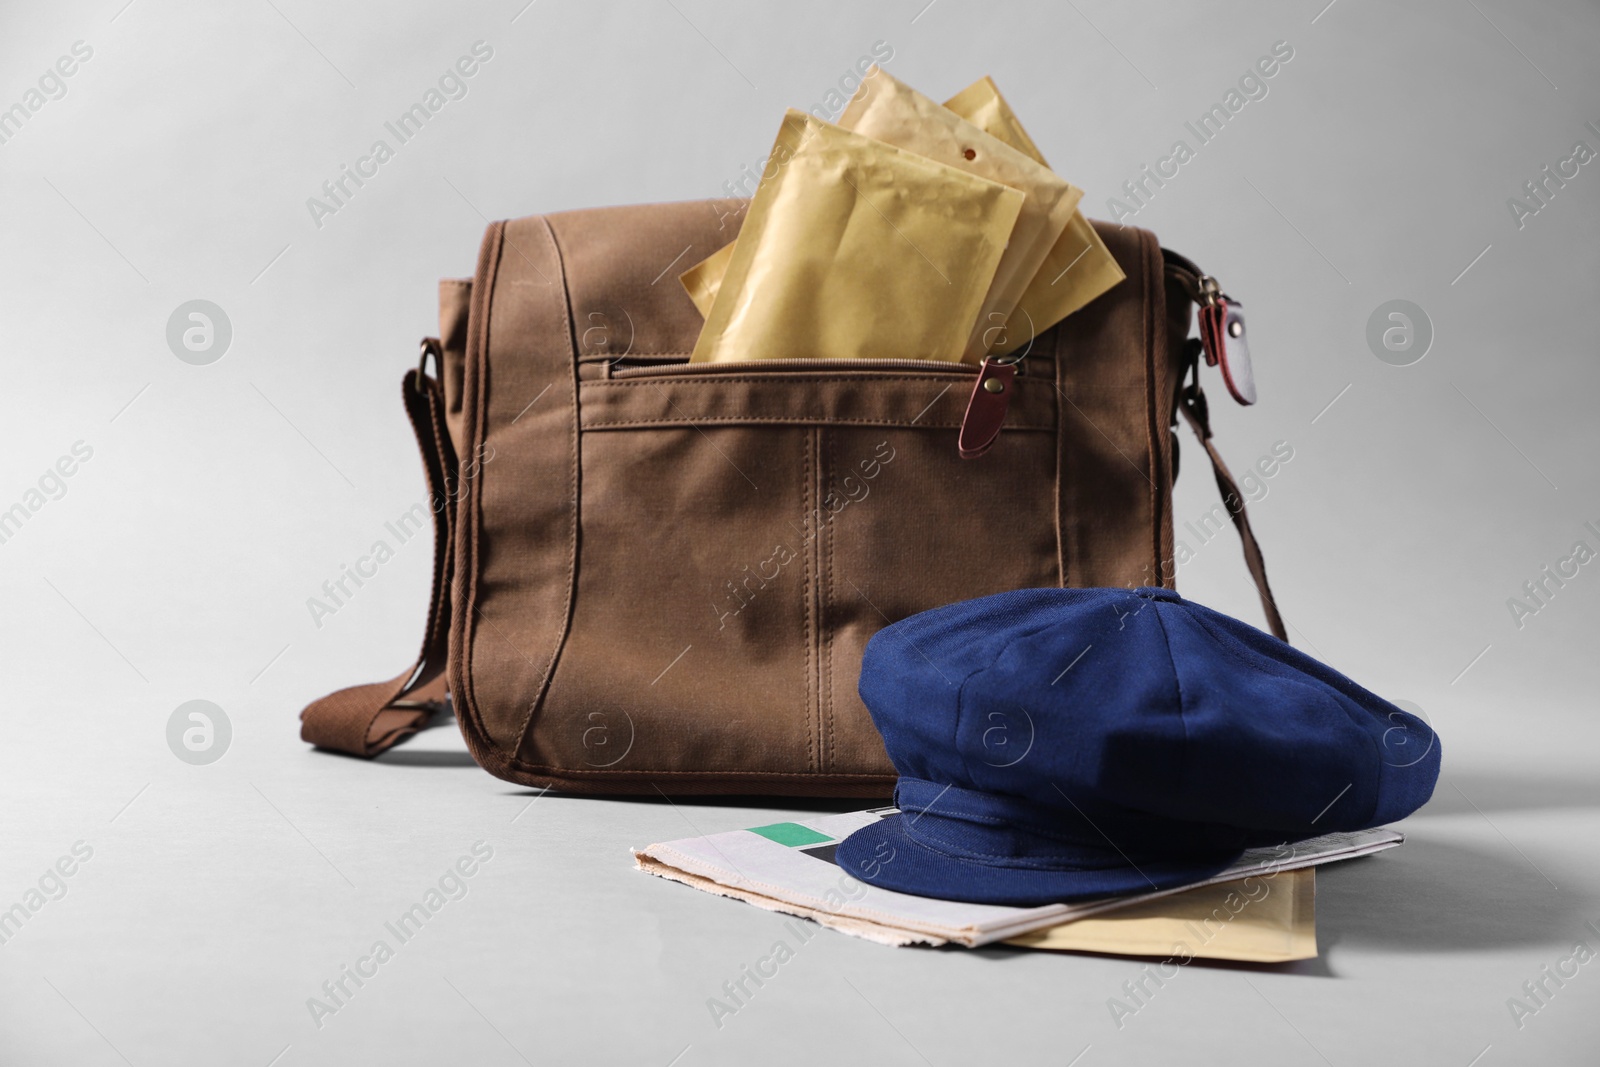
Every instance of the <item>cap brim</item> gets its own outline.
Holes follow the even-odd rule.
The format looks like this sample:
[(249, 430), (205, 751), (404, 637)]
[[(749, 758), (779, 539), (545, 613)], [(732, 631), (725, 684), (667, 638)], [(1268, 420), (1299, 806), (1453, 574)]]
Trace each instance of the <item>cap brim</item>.
[(1064, 848), (1047, 866), (1015, 866), (951, 854), (921, 839), (909, 828), (915, 816), (895, 813), (858, 830), (839, 844), (834, 860), (847, 874), (873, 887), (932, 898), (998, 905), (1033, 906), (1080, 901), (1179, 888), (1215, 877), (1239, 857), (1240, 852), (1179, 859), (1125, 856), (1110, 845), (1106, 849)]

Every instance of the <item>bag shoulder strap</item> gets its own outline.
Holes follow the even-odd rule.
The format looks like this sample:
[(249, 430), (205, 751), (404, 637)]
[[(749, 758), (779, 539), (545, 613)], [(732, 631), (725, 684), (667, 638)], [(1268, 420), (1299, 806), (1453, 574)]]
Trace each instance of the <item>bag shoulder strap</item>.
[[(1285, 627), (1267, 578), (1263, 555), (1250, 524), (1243, 494), (1213, 442), (1207, 398), (1198, 384), (1198, 373), (1181, 391), (1179, 408), (1206, 452), (1224, 505), (1240, 537), (1246, 565), (1256, 586), (1270, 631), (1281, 640), (1288, 641)], [(1199, 342), (1194, 339), (1190, 344), (1198, 346)]]
[(404, 403), (422, 455), (428, 489), (428, 505), (433, 515), (434, 552), (431, 602), (421, 650), (412, 666), (391, 680), (344, 688), (310, 703), (301, 713), (301, 738), (317, 746), (368, 758), (378, 755), (427, 726), (433, 714), (444, 706), (447, 698), (445, 676), (451, 581), (451, 534), (458, 467), (444, 417), (445, 403), (439, 380), (425, 373), (428, 354), (439, 357), (438, 342), (430, 338), (423, 342), (422, 366), (407, 373), (402, 384)]
[[(1198, 369), (1203, 345), (1199, 339), (1190, 337), (1183, 344), (1181, 366), (1191, 380), (1179, 389), (1178, 406), (1205, 450), (1226, 509), (1239, 534), (1246, 564), (1258, 592), (1270, 631), (1281, 640), (1288, 641), (1286, 630), (1268, 581), (1263, 556), (1250, 524), (1243, 495), (1212, 440), (1208, 402), (1200, 386)], [(1206, 302), (1203, 280), (1208, 277), (1192, 260), (1164, 246), (1161, 250), (1167, 276), (1177, 281), (1185, 295), (1197, 306)]]

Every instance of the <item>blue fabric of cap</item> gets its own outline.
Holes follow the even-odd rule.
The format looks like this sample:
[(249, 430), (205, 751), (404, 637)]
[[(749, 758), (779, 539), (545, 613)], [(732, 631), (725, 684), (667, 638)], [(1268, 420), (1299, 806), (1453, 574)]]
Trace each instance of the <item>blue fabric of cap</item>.
[(1427, 724), (1269, 634), (1161, 589), (1025, 589), (952, 605), (903, 619), (874, 635), (865, 652), (859, 689), (899, 774), (896, 814), (859, 830), (840, 845), (836, 859), (847, 872), (873, 885), (921, 895), (986, 903), (1033, 905), (1179, 887), (1219, 874), (1246, 848), (1379, 825), (1402, 818), (1427, 801), (1440, 771), (1440, 744)]

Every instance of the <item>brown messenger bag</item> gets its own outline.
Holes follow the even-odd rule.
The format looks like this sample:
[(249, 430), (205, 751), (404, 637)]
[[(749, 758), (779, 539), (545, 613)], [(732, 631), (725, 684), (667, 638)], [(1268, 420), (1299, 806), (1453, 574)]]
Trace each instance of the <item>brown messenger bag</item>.
[(733, 238), (741, 215), (719, 200), (591, 209), (493, 223), (485, 234), (473, 279), (442, 281), (440, 331), (402, 387), (427, 471), (435, 534), (433, 598), (419, 660), (398, 678), (323, 696), (302, 711), (302, 738), (324, 748), (374, 757), (452, 707), (474, 759), (509, 782), (588, 793), (765, 794), (876, 797), (889, 795), (895, 775), (856, 689), (865, 642), (886, 624), (939, 605), (1027, 586), (1172, 586), (1176, 412), (1183, 411), (1208, 453), (1274, 633), (1284, 636), (1238, 490), (1212, 445), (1189, 319), (1216, 285), (1142, 229), (1096, 224), (1127, 279), (1027, 347), (997, 443), (979, 459), (960, 459), (956, 441), (978, 368), (916, 359), (688, 364), (702, 320), (675, 275)]

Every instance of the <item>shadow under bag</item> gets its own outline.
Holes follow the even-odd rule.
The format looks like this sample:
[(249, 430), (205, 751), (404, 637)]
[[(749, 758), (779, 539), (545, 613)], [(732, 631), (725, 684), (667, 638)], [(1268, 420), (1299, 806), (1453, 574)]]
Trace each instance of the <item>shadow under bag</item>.
[(922, 360), (798, 360), (689, 364), (702, 319), (673, 274), (733, 239), (740, 216), (723, 200), (591, 209), (493, 223), (485, 233), (474, 278), (441, 282), (440, 338), (425, 340), (422, 366), (406, 375), (402, 390), (427, 471), (435, 536), (433, 598), (417, 664), (393, 680), (333, 692), (302, 711), (302, 738), (324, 748), (373, 757), (425, 726), (448, 700), (475, 760), (503, 780), (579, 792), (887, 797), (896, 776), (856, 688), (864, 646), (880, 627), (926, 609), (1008, 590), (1046, 586), (1172, 587), (1176, 413), (1185, 413), (1210, 457), (1274, 634), (1284, 636), (1237, 487), (1213, 448), (1197, 371), (1200, 342), (1189, 338), (1191, 306), (1214, 300), (1215, 282), (1140, 228), (1096, 225), (1127, 278), (1024, 348), (997, 443), (979, 459), (960, 459), (956, 441), (979, 368)]

